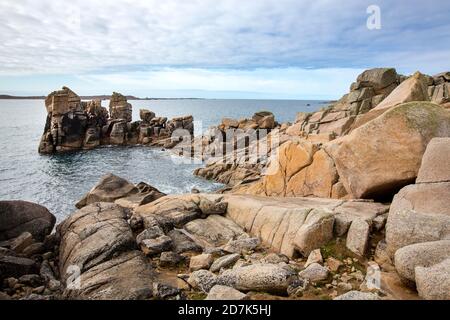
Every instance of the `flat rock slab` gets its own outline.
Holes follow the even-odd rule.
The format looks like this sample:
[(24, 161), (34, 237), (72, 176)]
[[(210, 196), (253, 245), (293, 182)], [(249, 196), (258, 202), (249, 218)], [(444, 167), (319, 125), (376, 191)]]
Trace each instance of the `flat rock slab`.
[(252, 236), (259, 237), (264, 245), (269, 247), (275, 251), (293, 257), (296, 250), (307, 256), (312, 251), (319, 248), (334, 237), (334, 223), (337, 217), (346, 216), (348, 223), (342, 232), (345, 233), (353, 220), (362, 219), (370, 223), (376, 217), (387, 212), (389, 207), (385, 205), (373, 202), (352, 200), (348, 201), (331, 199), (311, 198), (285, 198), (232, 195), (225, 195), (223, 200), (229, 203), (226, 216), (234, 221)]
[(382, 300), (375, 294), (366, 292), (356, 291), (350, 291), (333, 299), (334, 300)]
[(202, 200), (216, 201), (216, 200), (221, 198), (220, 195), (186, 194), (188, 195), (171, 195), (163, 197), (151, 203), (137, 207), (135, 210), (135, 215), (142, 218), (146, 227), (152, 225), (154, 220), (154, 215), (158, 215), (166, 218), (171, 221), (172, 224), (178, 228), (182, 228), (185, 224), (202, 216), (202, 211), (200, 207)]
[(30, 259), (12, 256), (4, 256), (0, 258), (0, 280), (9, 277), (19, 277), (26, 274), (30, 274), (37, 271), (37, 267), (35, 261)]

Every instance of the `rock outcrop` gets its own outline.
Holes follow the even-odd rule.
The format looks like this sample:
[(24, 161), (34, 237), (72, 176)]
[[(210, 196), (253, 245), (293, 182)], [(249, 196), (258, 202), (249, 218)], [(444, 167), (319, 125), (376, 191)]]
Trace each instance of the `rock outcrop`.
[[(430, 101), (429, 87), (446, 80), (446, 73), (435, 78), (424, 75), (418, 72), (410, 77), (400, 76), (391, 68), (368, 70), (359, 76), (357, 80), (351, 87), (351, 92), (336, 103), (325, 109), (312, 114), (298, 114), (295, 125), (283, 125), (272, 130), (267, 136), (267, 141), (277, 140), (278, 144), (267, 149), (267, 153), (262, 156), (251, 146), (237, 148), (230, 156), (210, 158), (205, 168), (196, 169), (195, 174), (227, 184), (231, 187), (222, 192), (231, 193), (272, 196), (318, 197), (344, 199), (354, 198), (383, 199), (389, 200), (398, 190), (414, 181), (417, 176), (423, 153), (429, 141), (435, 137), (450, 137), (448, 110)], [(239, 130), (239, 121), (225, 120), (220, 127)], [(258, 154), (257, 162), (243, 161), (247, 155)], [(209, 147), (216, 145), (207, 139), (202, 141)]]
[(131, 229), (126, 220), (127, 216), (125, 211), (116, 204), (99, 202), (89, 205), (74, 213), (57, 227), (61, 238), (59, 261), (59, 269), (62, 281), (66, 286), (65, 295), (70, 298), (107, 299), (137, 299), (150, 298), (152, 294), (152, 281), (154, 277), (152, 269), (145, 261), (142, 252), (136, 250), (136, 244)]
[(423, 155), (428, 142), (435, 137), (450, 137), (450, 113), (442, 107), (430, 102), (411, 102), (396, 106), (375, 119), (356, 129), (349, 134), (336, 140), (320, 145), (305, 140), (297, 141), (289, 141), (281, 145), (277, 151), (277, 156), (270, 160), (265, 175), (258, 181), (234, 188), (231, 192), (271, 196), (311, 196), (329, 198), (366, 198), (370, 199), (389, 198), (402, 187), (413, 182), (417, 176)]
[[(374, 218), (383, 214), (388, 210), (387, 206), (377, 203), (307, 198), (272, 198), (230, 195), (225, 195), (223, 200), (228, 202), (227, 216), (237, 223), (252, 235), (259, 237), (264, 245), (289, 257), (295, 256), (296, 251), (307, 257), (310, 252), (326, 244), (337, 235), (339, 227), (343, 230), (339, 230), (339, 236), (345, 235), (353, 220), (364, 219), (370, 226)], [(341, 217), (345, 217), (346, 224), (341, 226)]]
[(377, 118), (360, 127), (337, 143), (331, 145), (327, 148), (336, 165), (339, 176), (349, 194), (355, 198), (371, 198), (393, 194), (402, 187), (414, 181), (417, 176), (425, 149), (430, 140), (435, 137), (450, 137), (450, 113), (436, 104), (425, 102), (410, 102), (393, 108)]
[[(145, 109), (140, 112), (142, 121), (132, 122), (132, 105), (127, 102), (127, 98), (119, 93), (114, 92), (111, 97), (109, 107), (109, 117), (107, 108), (101, 106), (101, 100), (96, 100), (85, 102), (79, 96), (67, 87), (63, 87), (62, 90), (56, 91), (48, 95), (45, 101), (47, 112), (47, 120), (39, 147), (39, 152), (46, 154), (95, 148), (100, 145), (121, 145), (154, 144), (170, 148), (180, 142), (182, 138), (193, 134), (193, 116), (178, 117), (169, 121), (163, 117), (155, 117), (154, 113)], [(178, 129), (183, 131), (175, 137), (171, 135)]]
[(428, 77), (428, 93), (431, 100), (432, 101), (438, 104), (444, 105), (450, 103), (450, 72), (443, 72), (438, 74), (437, 74), (432, 77)]
[[(389, 207), (378, 203), (319, 199), (295, 198), (283, 199), (233, 195), (219, 195), (193, 194), (195, 195), (167, 196), (144, 206), (137, 207), (132, 219), (142, 220), (145, 228), (153, 226), (156, 220), (164, 219), (166, 224), (175, 225), (203, 248), (222, 247), (225, 251), (242, 253), (237, 247), (252, 249), (258, 246), (245, 232), (260, 239), (263, 245), (268, 247), (289, 257), (293, 257), (297, 251), (307, 257), (311, 251), (321, 247), (330, 241), (337, 233), (338, 225), (340, 236), (345, 235), (353, 220), (363, 219), (368, 225), (372, 224), (373, 219), (387, 212)], [(198, 205), (204, 199), (214, 202), (227, 202), (227, 210), (222, 212), (225, 217), (216, 214), (205, 217)], [(345, 225), (340, 221), (344, 219)]]
[(366, 71), (359, 75), (356, 82), (351, 85), (349, 93), (345, 95), (335, 103), (320, 111), (313, 113), (300, 113), (297, 117), (296, 122), (292, 128), (287, 130), (287, 133), (296, 136), (302, 136), (308, 139), (314, 139), (318, 137), (322, 139), (329, 140), (348, 133), (355, 121), (361, 116), (377, 106), (403, 81), (405, 77), (398, 75), (394, 68), (374, 68)]

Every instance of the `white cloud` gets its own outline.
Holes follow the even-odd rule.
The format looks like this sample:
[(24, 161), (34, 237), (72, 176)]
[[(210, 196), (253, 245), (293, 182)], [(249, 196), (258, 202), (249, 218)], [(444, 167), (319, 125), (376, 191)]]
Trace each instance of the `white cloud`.
[[(112, 0), (108, 1), (92, 0), (59, 1), (51, 0), (2, 0), (0, 4), (0, 74), (33, 73), (68, 73), (89, 71), (102, 68), (134, 65), (210, 67), (277, 67), (293, 66), (321, 68), (326, 67), (361, 67), (370, 63), (381, 52), (403, 51), (414, 50), (426, 31), (443, 18), (427, 21), (428, 26), (422, 30), (408, 30), (403, 24), (412, 25), (421, 21), (413, 21), (425, 13), (432, 17), (441, 12), (437, 7), (414, 0), (402, 5), (382, 0), (383, 28), (378, 34), (366, 30), (366, 8), (370, 1), (362, 0), (349, 0), (344, 3), (327, 0), (306, 1), (292, 0), (264, 0), (252, 1), (230, 0), (196, 0), (192, 1), (170, 0)], [(445, 31), (448, 24), (441, 26), (440, 33), (427, 34), (428, 39), (434, 39)], [(391, 64), (400, 61), (388, 58), (382, 64)], [(421, 49), (428, 52), (437, 49), (429, 47)], [(398, 49), (399, 43), (407, 45)]]
[[(323, 92), (331, 96), (345, 88), (360, 69), (382, 66), (396, 67), (400, 73), (411, 73), (416, 70), (428, 73), (435, 73), (449, 68), (450, 42), (450, 22), (447, 17), (450, 7), (450, 2), (413, 0), (407, 1), (376, 0), (381, 9), (382, 30), (370, 31), (366, 28), (367, 6), (373, 4), (373, 0), (349, 0), (343, 1), (321, 0), (312, 1), (300, 0), (163, 0), (74, 0), (70, 1), (42, 0), (0, 0), (0, 73), (2, 78), (15, 76), (15, 84), (30, 75), (37, 79), (39, 75), (81, 75), (83, 81), (103, 81), (111, 85), (127, 84), (147, 90), (233, 90), (255, 92), (267, 92), (298, 95), (309, 90), (308, 95)], [(98, 91), (106, 91), (106, 84)]]

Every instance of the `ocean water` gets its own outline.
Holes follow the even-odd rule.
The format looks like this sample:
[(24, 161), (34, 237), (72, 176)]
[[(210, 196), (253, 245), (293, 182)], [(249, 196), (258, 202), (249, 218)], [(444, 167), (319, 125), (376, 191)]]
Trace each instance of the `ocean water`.
[[(104, 147), (93, 150), (59, 155), (39, 155), (37, 151), (46, 118), (44, 100), (0, 100), (0, 200), (25, 200), (35, 202), (45, 206), (60, 220), (75, 210), (74, 204), (95, 185), (102, 175), (110, 172), (125, 178), (134, 183), (146, 182), (166, 193), (186, 193), (195, 187), (202, 191), (211, 191), (221, 187), (221, 185), (196, 177), (191, 173), (201, 164), (181, 164), (173, 160), (169, 154), (157, 148), (145, 147)], [(197, 124), (205, 129), (212, 125), (217, 125), (223, 117), (239, 118), (252, 116), (254, 112), (261, 110), (272, 110), (278, 122), (293, 121), (297, 111), (314, 111), (325, 105), (323, 101), (252, 100), (198, 100), (171, 100), (129, 101), (133, 106), (133, 120), (139, 120), (139, 108), (147, 108), (153, 111), (159, 116), (173, 117), (192, 114), (195, 121), (201, 121)], [(103, 106), (107, 106), (109, 102), (103, 101)]]

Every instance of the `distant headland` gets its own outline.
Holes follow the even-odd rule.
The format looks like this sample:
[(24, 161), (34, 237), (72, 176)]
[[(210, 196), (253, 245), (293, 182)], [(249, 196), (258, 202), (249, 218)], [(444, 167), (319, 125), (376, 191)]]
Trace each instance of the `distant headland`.
[[(146, 98), (136, 97), (131, 95), (127, 95), (129, 96), (126, 96), (127, 100), (199, 100), (203, 98), (199, 98), (191, 97), (173, 98), (169, 97), (167, 98), (145, 97)], [(7, 100), (39, 100), (44, 99), (47, 97), (45, 96), (16, 96), (12, 95), (0, 94), (0, 99)], [(93, 95), (89, 96), (81, 96), (80, 98), (83, 100), (98, 100), (96, 99), (105, 100), (109, 100), (111, 97), (111, 95)]]

